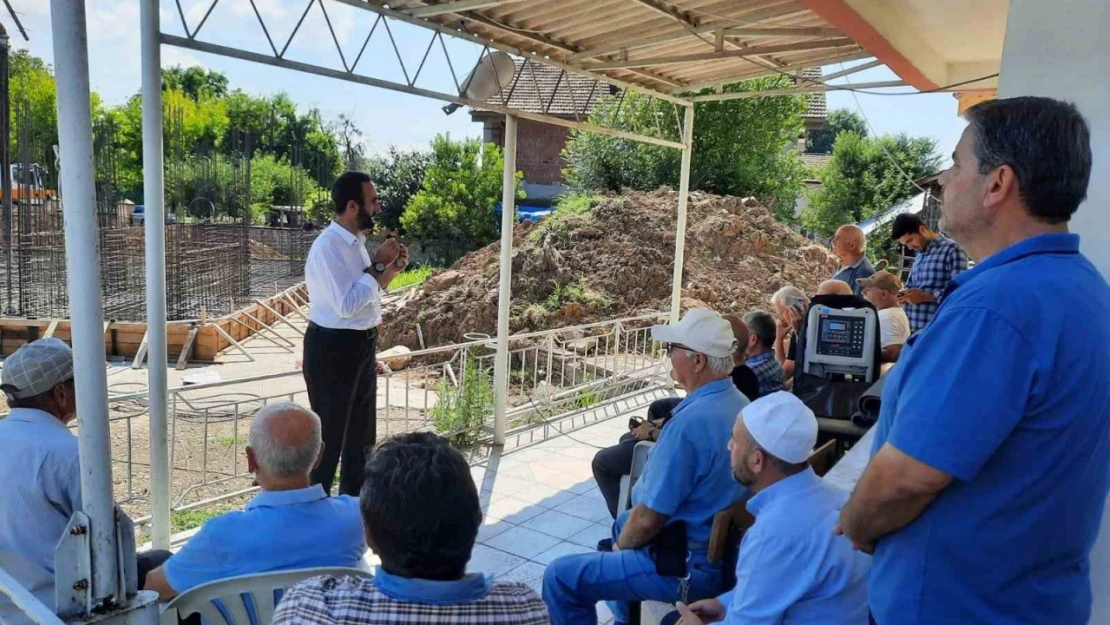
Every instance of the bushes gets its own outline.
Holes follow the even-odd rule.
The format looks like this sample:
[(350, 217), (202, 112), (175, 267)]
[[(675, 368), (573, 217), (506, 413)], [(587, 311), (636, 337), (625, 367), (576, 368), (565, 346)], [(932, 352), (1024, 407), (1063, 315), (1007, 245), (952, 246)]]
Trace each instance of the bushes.
[(440, 383), (437, 390), (438, 401), (430, 411), (437, 433), (447, 437), (453, 445), (462, 447), (473, 444), (481, 435), (481, 428), (487, 417), (493, 414), (495, 396), (492, 378), (492, 371), (478, 360), (474, 349), (469, 349), (466, 354), (458, 388), (454, 388), (446, 376)]
[[(499, 239), (500, 229), (495, 207), (500, 202), (502, 193), (503, 153), (495, 144), (482, 144), (473, 138), (453, 142), (448, 136), (440, 135), (432, 143), (432, 151), (420, 190), (408, 201), (400, 221), (407, 234), (430, 244), (438, 253), (440, 262), (448, 266), (465, 254), (491, 243)], [(523, 175), (517, 172), (518, 185)], [(523, 191), (518, 191), (518, 197), (524, 198)]]

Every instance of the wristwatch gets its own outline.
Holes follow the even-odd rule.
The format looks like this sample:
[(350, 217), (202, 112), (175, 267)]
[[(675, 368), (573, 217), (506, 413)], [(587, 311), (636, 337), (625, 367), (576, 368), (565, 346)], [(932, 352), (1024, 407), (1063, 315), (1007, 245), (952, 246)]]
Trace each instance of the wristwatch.
[(379, 262), (375, 262), (370, 266), (365, 268), (364, 272), (368, 273), (372, 272), (376, 274), (384, 274), (386, 270), (386, 266), (385, 263)]

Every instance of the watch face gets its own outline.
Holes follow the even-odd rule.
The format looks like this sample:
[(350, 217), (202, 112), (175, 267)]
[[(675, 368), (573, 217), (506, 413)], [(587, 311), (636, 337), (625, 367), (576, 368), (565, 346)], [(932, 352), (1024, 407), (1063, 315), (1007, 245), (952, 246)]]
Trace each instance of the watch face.
[(386, 264), (379, 262), (375, 262), (373, 266), (376, 273), (384, 273), (386, 269)]

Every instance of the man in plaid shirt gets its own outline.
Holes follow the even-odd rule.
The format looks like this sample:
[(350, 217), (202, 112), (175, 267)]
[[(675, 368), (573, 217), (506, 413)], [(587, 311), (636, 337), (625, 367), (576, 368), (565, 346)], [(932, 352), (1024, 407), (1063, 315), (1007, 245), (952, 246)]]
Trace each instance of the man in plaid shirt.
[(916, 214), (904, 213), (897, 216), (893, 222), (891, 238), (917, 252), (904, 292), (898, 298), (909, 320), (911, 332), (917, 332), (924, 328), (934, 315), (941, 300), (953, 277), (968, 269), (968, 257), (961, 247), (950, 239), (930, 230)]
[(467, 625), (548, 625), (550, 621), (544, 601), (529, 586), (518, 582), (494, 582), (487, 575), (465, 573), (482, 519), (478, 494), (465, 458), (442, 438), (430, 433), (414, 433), (387, 440), (370, 456), (360, 502), (367, 542), (383, 563), (372, 580), (321, 576), (296, 585), (285, 594), (274, 616), (273, 625), (389, 625), (405, 623)]
[(749, 330), (749, 339), (746, 347), (746, 365), (754, 372), (759, 383), (759, 398), (783, 389), (785, 382), (784, 372), (781, 364), (776, 360), (773, 347), (776, 333), (776, 322), (769, 313), (761, 310), (756, 310), (745, 315), (744, 320)]

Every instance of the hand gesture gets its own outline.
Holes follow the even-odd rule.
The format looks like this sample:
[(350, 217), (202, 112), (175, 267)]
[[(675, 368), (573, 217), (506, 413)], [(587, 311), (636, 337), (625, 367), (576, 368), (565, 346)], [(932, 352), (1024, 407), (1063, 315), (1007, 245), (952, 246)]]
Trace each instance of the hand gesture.
[(676, 606), (681, 617), (677, 625), (699, 625), (721, 621), (725, 618), (726, 612), (725, 606), (716, 598), (699, 601), (689, 605), (678, 601)]
[(636, 439), (642, 441), (650, 441), (650, 431), (656, 427), (654, 423), (645, 419), (633, 432)]
[(901, 293), (898, 298), (899, 304), (904, 305), (909, 304), (914, 305), (934, 301), (936, 300), (932, 295), (919, 289), (914, 288), (910, 288)]
[[(388, 266), (398, 260), (402, 246), (396, 238), (389, 238), (374, 251), (373, 258), (374, 263), (380, 262)], [(407, 248), (405, 252), (407, 262)]]

